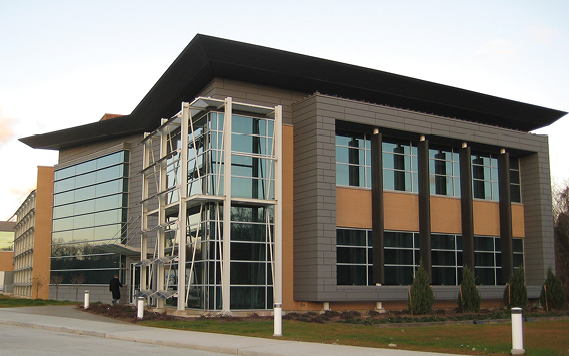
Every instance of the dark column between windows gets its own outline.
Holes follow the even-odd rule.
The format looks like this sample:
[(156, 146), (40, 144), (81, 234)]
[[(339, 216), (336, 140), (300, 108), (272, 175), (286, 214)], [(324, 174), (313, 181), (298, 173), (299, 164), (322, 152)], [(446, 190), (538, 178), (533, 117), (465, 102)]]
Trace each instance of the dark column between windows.
[(429, 158), (429, 148), (428, 141), (422, 137), (418, 145), (418, 170), (419, 192), (419, 225), (420, 247), (420, 255), (425, 269), (429, 275), (429, 282), (432, 283), (431, 262), (431, 229), (430, 206)]
[(460, 159), (460, 171), (461, 193), (461, 208), (462, 238), (463, 264), (469, 267), (474, 272), (475, 265), (474, 248), (474, 235), (473, 212), (472, 174), (471, 155), (471, 151), (469, 147), (464, 144), (459, 153)]
[(373, 272), (373, 279), (375, 284), (384, 284), (384, 212), (383, 191), (382, 146), (382, 134), (376, 129), (373, 134), (371, 140), (371, 155), (372, 161), (371, 165), (372, 183), (372, 216)]
[(509, 153), (502, 151), (499, 157), (498, 163), (499, 189), (499, 201), (500, 223), (501, 256), (502, 266), (502, 282), (503, 284), (507, 283), (513, 272), (513, 259), (512, 236), (512, 222), (511, 205), (510, 180)]

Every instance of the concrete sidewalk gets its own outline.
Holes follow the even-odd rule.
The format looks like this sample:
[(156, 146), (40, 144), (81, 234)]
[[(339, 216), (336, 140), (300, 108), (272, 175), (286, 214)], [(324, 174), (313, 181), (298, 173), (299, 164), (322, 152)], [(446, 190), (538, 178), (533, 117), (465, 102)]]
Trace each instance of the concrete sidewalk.
[(72, 306), (40, 306), (42, 307), (0, 308), (0, 323), (19, 326), (120, 340), (216, 352), (237, 355), (260, 356), (283, 356), (314, 355), (341, 356), (348, 355), (352, 356), (371, 355), (394, 356), (412, 355), (419, 356), (448, 356), (448, 354), (407, 351), (403, 350), (370, 348), (300, 342), (296, 341), (286, 340), (286, 336), (279, 340), (217, 334), (146, 327), (119, 321), (77, 310)]

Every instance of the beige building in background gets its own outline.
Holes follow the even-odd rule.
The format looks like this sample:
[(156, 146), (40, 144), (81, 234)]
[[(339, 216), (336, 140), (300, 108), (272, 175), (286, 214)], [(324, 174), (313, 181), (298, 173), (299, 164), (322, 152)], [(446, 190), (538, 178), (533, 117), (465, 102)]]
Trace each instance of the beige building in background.
[[(50, 265), (50, 255), (53, 183), (53, 167), (44, 167), (38, 166), (37, 189), (31, 192), (15, 214), (17, 220), (14, 228), (15, 234), (13, 255), (14, 267), (14, 278), (13, 285), (15, 294), (23, 297), (45, 299), (49, 299)], [(38, 288), (34, 288), (36, 283), (42, 284)]]

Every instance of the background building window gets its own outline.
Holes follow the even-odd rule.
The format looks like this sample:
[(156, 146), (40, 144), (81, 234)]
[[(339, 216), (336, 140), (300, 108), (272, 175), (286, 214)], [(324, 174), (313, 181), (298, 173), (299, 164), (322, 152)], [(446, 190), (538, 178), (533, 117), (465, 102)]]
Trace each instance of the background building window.
[(345, 132), (336, 132), (336, 184), (339, 185), (371, 188), (371, 141), (369, 135), (357, 133)]
[(5, 251), (9, 251), (9, 252), (14, 250), (14, 238), (15, 234), (14, 232), (6, 231), (0, 231), (0, 252)]
[(472, 163), (473, 187), (473, 198), (480, 199), (499, 201), (498, 175), (498, 159), (489, 153), (474, 153), (471, 155)]
[(384, 138), (382, 145), (383, 175), (383, 188), (386, 190), (392, 190), (414, 192), (418, 192), (418, 170), (417, 147), (416, 143), (405, 140), (399, 140), (388, 138)]
[(429, 149), (429, 162), (430, 184), (430, 193), (433, 194), (460, 197), (460, 177), (459, 154), (453, 149), (449, 147), (431, 146)]

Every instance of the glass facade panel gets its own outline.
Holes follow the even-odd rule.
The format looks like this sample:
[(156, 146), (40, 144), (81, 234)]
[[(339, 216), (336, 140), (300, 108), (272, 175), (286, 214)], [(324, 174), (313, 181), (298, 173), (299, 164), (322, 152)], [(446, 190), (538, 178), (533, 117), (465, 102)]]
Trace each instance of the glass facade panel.
[(471, 157), (472, 161), (473, 189), (473, 198), (480, 199), (499, 201), (498, 175), (498, 159), (491, 154), (487, 153), (472, 153)]
[(389, 138), (384, 138), (382, 143), (383, 169), (383, 189), (388, 190), (406, 191), (413, 192), (418, 192), (418, 170), (417, 147), (415, 142), (401, 140), (397, 140)]
[[(337, 228), (337, 285), (374, 285), (372, 271), (373, 270), (371, 230)], [(385, 285), (407, 285), (411, 283), (420, 259), (419, 234), (415, 232), (384, 231), (384, 253)], [(457, 285), (461, 284), (463, 263), (462, 248), (462, 239), (461, 235), (443, 234), (431, 234), (431, 245), (432, 279), (433, 285)], [(477, 277), (476, 284), (489, 285), (501, 284), (500, 237), (475, 236), (475, 272)], [(514, 266), (519, 267), (523, 261), (523, 239), (513, 238)]]
[(336, 133), (336, 185), (354, 186), (358, 187), (371, 188), (371, 143), (370, 136), (366, 134), (349, 132), (339, 132)]
[[(448, 147), (436, 146), (431, 146), (429, 149), (429, 163), (430, 185), (430, 193), (433, 194), (460, 197), (460, 180), (459, 159), (459, 155), (456, 149)], [(454, 188), (458, 186), (458, 190)]]
[[(71, 276), (81, 271), (87, 278), (84, 284), (107, 284), (109, 279), (122, 268), (119, 255), (106, 253), (95, 246), (120, 238), (123, 233), (121, 226), (127, 221), (128, 162), (128, 152), (123, 151), (78, 164), (74, 166), (55, 171), (54, 216), (52, 228), (52, 273), (58, 273), (65, 276), (64, 284), (69, 284)], [(100, 271), (100, 275), (93, 272)]]

